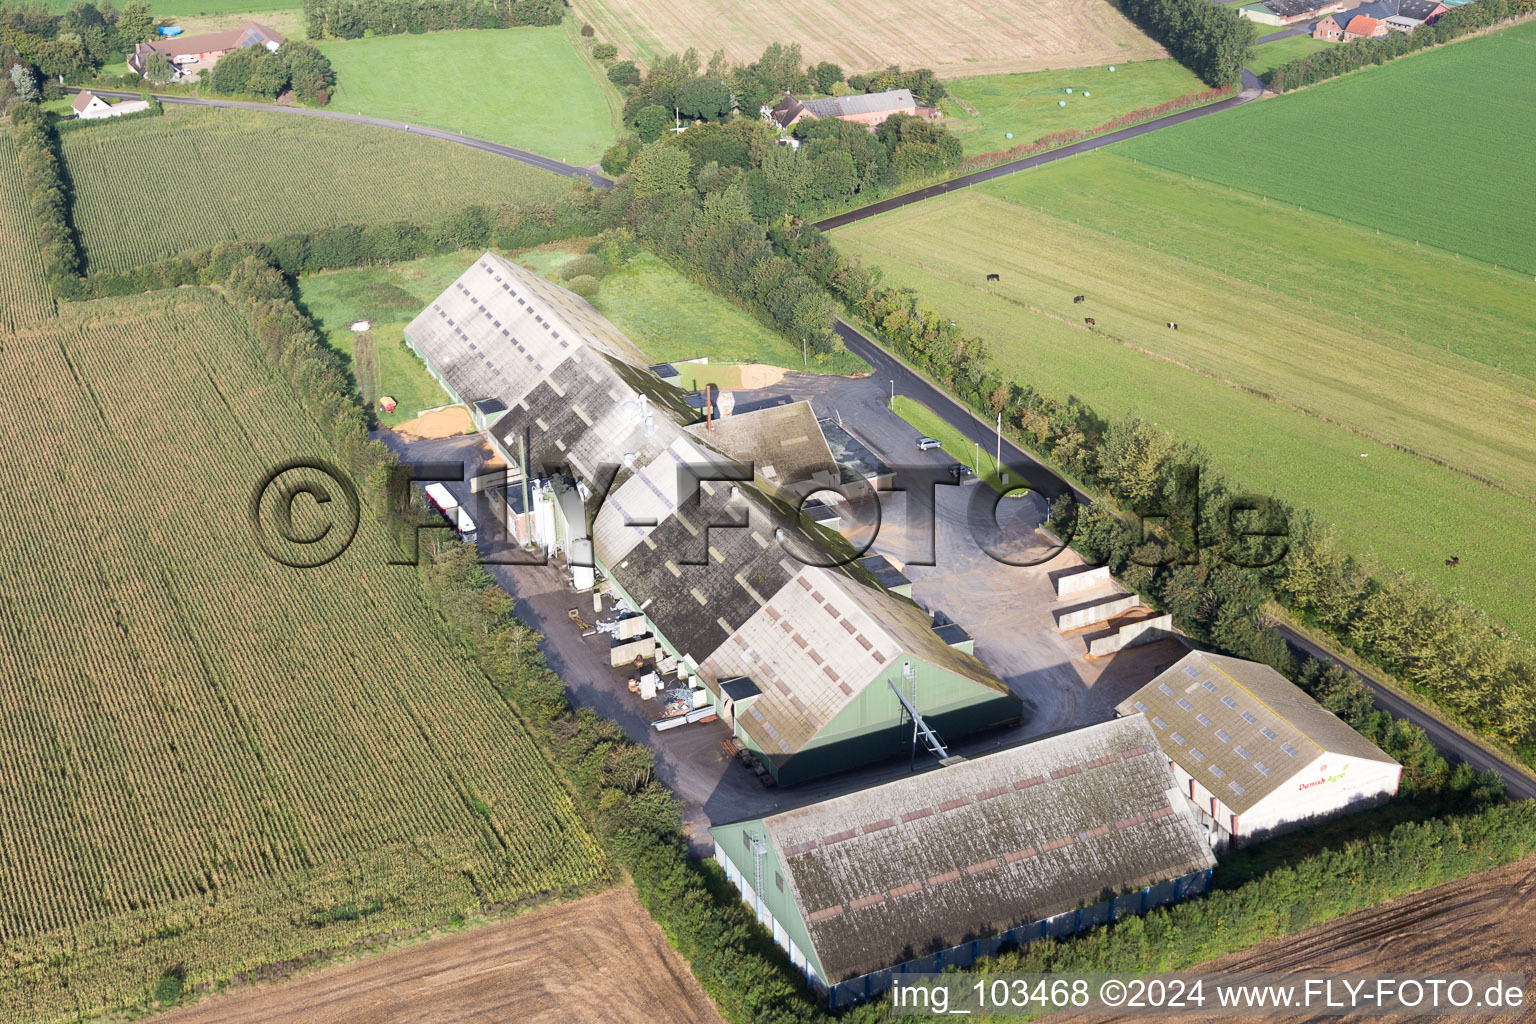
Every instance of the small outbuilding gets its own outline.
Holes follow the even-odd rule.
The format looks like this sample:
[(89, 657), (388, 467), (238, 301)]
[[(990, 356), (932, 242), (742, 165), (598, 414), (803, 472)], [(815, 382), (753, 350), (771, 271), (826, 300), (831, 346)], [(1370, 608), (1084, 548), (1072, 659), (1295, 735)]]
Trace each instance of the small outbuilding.
[(105, 100), (86, 89), (77, 94), (72, 104), (72, 110), (79, 119), (97, 119), (121, 116), (147, 110), (151, 104), (144, 100), (123, 101), (116, 104), (110, 104)]

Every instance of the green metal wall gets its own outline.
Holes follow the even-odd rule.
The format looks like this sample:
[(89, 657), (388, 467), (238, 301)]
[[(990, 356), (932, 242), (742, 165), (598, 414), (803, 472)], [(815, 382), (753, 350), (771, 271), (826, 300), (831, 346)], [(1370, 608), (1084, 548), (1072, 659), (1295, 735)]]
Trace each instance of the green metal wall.
[(763, 891), (758, 894), (762, 905), (804, 955), (819, 979), (824, 977), (824, 971), (812, 945), (806, 926), (790, 893), (787, 878), (780, 889), (779, 880), (785, 878), (776, 848), (760, 818), (747, 821), (711, 827), (709, 831), (718, 845), (717, 857), (722, 852), (751, 884), (755, 870), (755, 858), (748, 843), (754, 837), (764, 840), (768, 848), (762, 859)]
[[(1022, 715), (1022, 704), (1014, 694), (1002, 694), (965, 677), (904, 654), (891, 660), (891, 672), (877, 676), (827, 725), (807, 745), (793, 755), (762, 751), (739, 729), (738, 734), (781, 785), (792, 785), (885, 759), (908, 755), (911, 749), (912, 727), (887, 679), (894, 678), (902, 686), (902, 663), (910, 660), (915, 670), (915, 703), (925, 720), (947, 743), (982, 730), (1014, 722)], [(929, 757), (920, 747), (919, 757)]]

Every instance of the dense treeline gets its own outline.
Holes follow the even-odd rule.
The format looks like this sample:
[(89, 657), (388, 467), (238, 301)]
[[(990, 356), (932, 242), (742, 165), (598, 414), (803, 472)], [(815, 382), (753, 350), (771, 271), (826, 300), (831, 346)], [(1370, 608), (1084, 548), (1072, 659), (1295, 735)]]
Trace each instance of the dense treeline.
[(1172, 56), (1212, 87), (1222, 87), (1237, 84), (1242, 70), (1252, 53), (1253, 23), (1238, 15), (1236, 4), (1213, 4), (1208, 0), (1116, 0), (1121, 10), (1145, 32), (1168, 49)]
[(121, 62), (137, 43), (149, 39), (156, 33), (148, 4), (134, 0), (119, 10), (110, 3), (74, 2), (61, 14), (51, 13), (43, 4), (34, 2), (5, 7), (0, 13), (0, 65), (7, 74), (18, 61), (38, 70), (45, 78), (79, 79), (105, 64)]
[[(1126, 582), (1173, 612), (1183, 629), (1217, 647), (1287, 669), (1288, 655), (1262, 613), (1265, 602), (1274, 598), (1483, 734), (1526, 749), (1536, 735), (1536, 650), (1485, 614), (1404, 572), (1385, 574), (1375, 564), (1348, 555), (1314, 518), (1267, 496), (1252, 496), (1211, 469), (1207, 453), (1132, 415), (1108, 423), (1078, 398), (1056, 399), (991, 370), (986, 345), (908, 289), (881, 288), (868, 269), (839, 255), (813, 227), (776, 231), (777, 247), (873, 327), (886, 343), (926, 370), (988, 419), (999, 414), (1013, 436), (1139, 516), (1169, 512), (1179, 550), (1141, 537), (1109, 507), (1088, 509), (1078, 517), (1077, 542), (1110, 563)], [(1225, 513), (1235, 500), (1248, 504), (1247, 520), (1286, 524), (1285, 555), (1260, 569), (1241, 569), (1225, 557), (1247, 542), (1229, 535)], [(1198, 467), (1199, 516), (1179, 508), (1189, 495), (1184, 467)]]
[(57, 138), (50, 127), (47, 115), (35, 102), (18, 102), (10, 109), (11, 133), (17, 148), (22, 180), (26, 190), (28, 207), (37, 234), (46, 283), (57, 297), (70, 298), (79, 293), (80, 254), (70, 217), (69, 189), (57, 145)]
[(844, 76), (842, 68), (829, 62), (806, 66), (799, 44), (774, 43), (770, 44), (755, 63), (728, 65), (722, 51), (715, 52), (705, 66), (697, 49), (662, 56), (642, 75), (632, 62), (611, 62), (608, 77), (626, 93), (624, 122), (637, 127), (641, 110), (654, 106), (665, 110), (669, 124), (674, 111), (691, 120), (721, 120), (735, 109), (752, 118), (762, 106), (773, 106), (786, 92), (801, 95), (815, 93), (840, 96), (906, 88), (924, 105), (936, 105), (947, 92), (932, 69), (903, 69), (894, 65), (877, 72)]
[(1421, 24), (1410, 33), (1389, 32), (1384, 37), (1352, 40), (1296, 59), (1272, 69), (1265, 77), (1267, 85), (1276, 92), (1283, 92), (1313, 84), (1369, 66), (1378, 65), (1407, 54), (1438, 45), (1497, 24), (1527, 15), (1536, 10), (1536, 0), (1477, 0), (1449, 10), (1432, 24)]
[(332, 38), (360, 38), (366, 34), (386, 35), (444, 30), (556, 25), (562, 20), (566, 6), (565, 0), (304, 0), (303, 9), (307, 33), (311, 39)]
[(300, 100), (326, 106), (336, 83), (336, 75), (329, 59), (314, 45), (306, 42), (287, 40), (274, 52), (261, 47), (249, 47), (233, 51), (218, 60), (208, 77), (211, 90), (228, 95), (250, 95), (272, 99), (291, 89)]

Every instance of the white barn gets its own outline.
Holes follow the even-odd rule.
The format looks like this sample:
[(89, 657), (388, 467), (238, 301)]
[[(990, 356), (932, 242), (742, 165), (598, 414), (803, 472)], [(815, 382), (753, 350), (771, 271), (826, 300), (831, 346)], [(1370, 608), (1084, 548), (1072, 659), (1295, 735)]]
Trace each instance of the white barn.
[(1223, 848), (1245, 838), (1268, 836), (1381, 802), (1396, 794), (1402, 766), (1273, 669), (1253, 662), (1194, 650), (1116, 707), (1121, 716), (1144, 715), (1152, 726), (1178, 785), (1196, 806), (1201, 822), (1211, 829), (1213, 845)]

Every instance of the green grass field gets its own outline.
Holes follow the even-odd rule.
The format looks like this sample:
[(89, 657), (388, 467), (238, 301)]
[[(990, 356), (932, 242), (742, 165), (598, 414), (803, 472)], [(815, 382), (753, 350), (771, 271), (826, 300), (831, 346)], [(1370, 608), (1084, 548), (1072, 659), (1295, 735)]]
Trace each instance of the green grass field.
[(995, 451), (987, 451), (980, 448), (923, 403), (902, 395), (895, 395), (892, 410), (902, 419), (914, 427), (920, 436), (931, 437), (941, 442), (943, 451), (957, 462), (973, 468), (979, 478), (995, 489), (1015, 497), (1023, 497), (1028, 490), (1005, 484), (1001, 478), (1001, 468), (996, 460)]
[(1386, 232), (1428, 243), (1536, 275), (1536, 189), (1530, 187), (1531, 168), (1536, 162), (1536, 133), (1526, 129), (1536, 121), (1536, 22), (1485, 35), (1351, 74), (1286, 96), (1128, 141), (1119, 150), (1126, 155), (1309, 208)]
[[(356, 540), (333, 563), (296, 571), (263, 555), (246, 512), (253, 491), (273, 468), (306, 457), (340, 463), (230, 304), (208, 289), (187, 289), (75, 304), (5, 337), (0, 386), (7, 485), (0, 489), (0, 673), (7, 685), (0, 711), (0, 879), (0, 931), (5, 937), (0, 1019), (25, 1024), (111, 1017), (121, 1007), (147, 1011), (153, 994), (261, 978), (270, 964), (292, 968), (461, 918), (590, 891), (611, 884), (606, 859), (560, 779), (515, 712), (439, 624), (415, 571), (387, 564), (399, 552), (364, 504)], [(312, 533), (314, 503), (294, 502), (297, 533)]]
[(1156, 60), (1116, 65), (1113, 73), (1105, 66), (962, 78), (945, 83), (950, 95), (941, 103), (946, 125), (962, 139), (965, 155), (1003, 151), (1055, 132), (1072, 129), (1090, 130), (1134, 109), (1151, 106), (1208, 88), (1193, 74), (1174, 60)]
[(339, 83), (333, 107), (453, 131), (527, 149), (579, 166), (596, 161), (617, 135), (604, 90), (562, 26), (399, 35), (319, 43), (335, 67)]
[(555, 198), (571, 187), (566, 179), (516, 162), (449, 143), (377, 128), (292, 115), (168, 106), (165, 115), (62, 134), (61, 145), (75, 192), (73, 215), (88, 271), (118, 271), (229, 239), (261, 239), (327, 225), (398, 220), (434, 221), (474, 203), (513, 203)]
[[(1100, 152), (1020, 174), (841, 229), (832, 236), (838, 247), (884, 269), (886, 284), (907, 285), (987, 339), (1001, 372), (1060, 397), (1076, 393), (1110, 416), (1133, 410), (1209, 448), (1219, 466), (1245, 487), (1276, 493), (1333, 521), (1353, 551), (1375, 550), (1388, 566), (1405, 566), (1527, 629), (1536, 626), (1535, 558), (1526, 543), (1536, 519), (1536, 351), (1522, 341), (1536, 335), (1536, 287), (1527, 279), (1245, 194)], [(1452, 552), (1461, 558), (1456, 570), (1442, 566)]]
[(1337, 45), (1324, 40), (1318, 40), (1306, 35), (1301, 35), (1278, 40), (1255, 47), (1253, 58), (1245, 65), (1248, 70), (1261, 77), (1275, 67), (1300, 57)]

